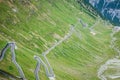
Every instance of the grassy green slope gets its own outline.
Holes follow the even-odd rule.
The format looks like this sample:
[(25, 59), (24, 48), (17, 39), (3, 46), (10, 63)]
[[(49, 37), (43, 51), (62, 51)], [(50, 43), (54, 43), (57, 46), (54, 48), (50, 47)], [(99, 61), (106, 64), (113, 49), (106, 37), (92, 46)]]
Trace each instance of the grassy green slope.
[[(14, 1), (12, 0), (0, 0), (0, 50), (4, 47), (6, 43), (11, 41), (15, 41), (18, 47), (16, 51), (16, 57), (18, 62), (21, 66), (28, 80), (34, 80), (34, 74), (33, 74), (36, 64), (36, 62), (33, 57), (35, 55), (40, 55), (44, 51), (51, 47), (55, 42), (60, 40), (68, 33), (70, 26), (70, 24), (75, 24), (77, 23), (79, 18), (80, 18), (89, 25), (88, 27), (92, 26), (96, 21), (96, 19), (95, 19), (81, 10), (78, 4), (72, 0), (71, 1), (65, 0), (38, 0), (34, 1), (34, 0), (29, 1), (19, 0)], [(97, 77), (97, 70), (101, 64), (109, 58), (110, 58), (115, 55), (115, 52), (111, 49), (109, 48), (110, 42), (110, 35), (112, 27), (111, 25), (105, 25), (101, 19), (100, 22), (96, 25), (95, 30), (97, 34), (95, 36), (91, 34), (90, 35), (90, 30), (87, 28), (83, 28), (81, 24), (77, 25), (75, 29), (79, 32), (77, 33), (82, 35), (82, 39), (79, 39), (75, 32), (74, 32), (70, 38), (62, 43), (49, 53), (47, 56), (54, 70), (56, 76), (56, 80), (99, 80)], [(0, 69), (4, 70), (17, 76), (19, 74), (18, 73), (14, 65), (10, 60), (11, 56), (9, 51), (8, 51), (4, 59), (0, 64)], [(43, 67), (42, 70), (40, 74), (41, 78), (41, 80), (47, 80)]]

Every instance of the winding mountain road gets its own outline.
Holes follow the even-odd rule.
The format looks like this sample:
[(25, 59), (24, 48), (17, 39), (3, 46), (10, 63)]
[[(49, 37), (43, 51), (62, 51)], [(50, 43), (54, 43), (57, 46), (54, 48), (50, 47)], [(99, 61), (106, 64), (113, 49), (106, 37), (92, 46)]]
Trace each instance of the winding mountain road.
[(83, 27), (88, 27), (88, 24), (83, 22), (82, 19), (79, 19), (79, 21)]
[[(44, 62), (39, 56), (34, 56), (35, 60), (37, 61), (37, 65), (36, 65), (36, 68), (34, 72), (36, 77), (36, 80), (40, 80), (39, 77), (38, 73), (40, 69), (40, 64), (42, 64), (44, 67), (45, 68), (46, 74), (49, 79), (49, 80), (55, 80), (55, 75), (54, 73), (53, 70), (46, 56), (47, 54), (49, 54), (50, 51), (53, 50), (54, 48), (70, 37), (72, 34), (74, 30), (74, 26), (71, 26), (70, 29), (69, 33), (68, 33), (64, 36), (64, 38), (63, 38), (50, 48), (44, 52), (42, 53), (42, 56), (44, 57), (45, 63)], [(45, 64), (46, 63), (46, 64)]]
[[(54, 73), (50, 73), (48, 67), (40, 57), (35, 55), (34, 58), (37, 62), (37, 64), (34, 72), (35, 74), (36, 80), (40, 80), (38, 73), (40, 70), (40, 65), (41, 63), (44, 67), (46, 74), (46, 75), (50, 80), (55, 80), (54, 77), (55, 77)], [(53, 79), (51, 79), (51, 78), (52, 78)]]
[(98, 72), (97, 75), (98, 73), (98, 78), (102, 80), (109, 80), (107, 78), (115, 79), (120, 78), (120, 73), (115, 72), (117, 73), (115, 74), (109, 74), (111, 75), (107, 74), (109, 75), (104, 75), (105, 71), (107, 71), (107, 69), (116, 69), (118, 72), (120, 68), (120, 58), (119, 60), (120, 54), (120, 50), (115, 46), (115, 42), (117, 39), (118, 38), (114, 37), (115, 34), (120, 31), (120, 27), (114, 27), (112, 31), (111, 38), (112, 38), (110, 47), (114, 49), (114, 52), (115, 50), (118, 54), (119, 55), (115, 57), (115, 58), (107, 60), (105, 64), (101, 65), (99, 69), (98, 68)]
[(7, 43), (5, 47), (2, 49), (0, 57), (0, 61), (2, 61), (3, 60), (7, 49), (10, 47), (11, 51), (12, 61), (14, 63), (18, 70), (20, 77), (22, 80), (26, 80), (25, 76), (22, 69), (18, 63), (16, 61), (16, 57), (15, 53), (14, 49), (15, 51), (15, 46), (16, 46), (14, 42), (9, 42), (11, 43)]

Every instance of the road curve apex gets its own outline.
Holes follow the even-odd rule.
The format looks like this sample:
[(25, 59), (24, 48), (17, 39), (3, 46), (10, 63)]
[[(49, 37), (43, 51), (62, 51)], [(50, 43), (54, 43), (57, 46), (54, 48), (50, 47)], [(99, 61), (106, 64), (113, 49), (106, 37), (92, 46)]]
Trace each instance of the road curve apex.
[(13, 46), (17, 47), (16, 44), (16, 42), (10, 42), (6, 43), (12, 46), (15, 45)]
[(34, 58), (37, 58), (36, 54), (35, 56), (34, 54)]
[(16, 44), (16, 42), (8, 42), (8, 44)]

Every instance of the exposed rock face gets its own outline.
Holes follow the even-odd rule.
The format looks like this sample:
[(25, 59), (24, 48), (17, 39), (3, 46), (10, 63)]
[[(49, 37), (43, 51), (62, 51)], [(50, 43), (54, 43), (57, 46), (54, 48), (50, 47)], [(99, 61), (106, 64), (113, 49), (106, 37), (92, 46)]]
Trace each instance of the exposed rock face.
[(109, 19), (109, 20), (117, 25), (120, 25), (120, 0), (87, 0), (90, 4), (98, 10), (98, 13), (99, 11), (101, 15), (107, 19)]

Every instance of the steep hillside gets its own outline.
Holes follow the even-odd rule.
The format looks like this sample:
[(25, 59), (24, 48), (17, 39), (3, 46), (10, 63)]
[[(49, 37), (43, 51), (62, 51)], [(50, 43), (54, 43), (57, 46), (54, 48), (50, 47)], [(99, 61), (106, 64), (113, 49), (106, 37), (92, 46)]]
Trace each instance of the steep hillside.
[[(72, 34), (51, 50), (47, 56), (48, 59), (52, 67), (55, 74), (55, 79), (58, 80), (100, 80), (97, 76), (97, 72), (101, 64), (103, 64), (107, 59), (115, 57), (113, 56), (118, 54), (110, 47), (111, 38), (110, 33), (112, 33), (112, 29), (113, 27), (110, 23), (103, 21), (100, 17), (96, 17), (96, 18), (86, 13), (83, 9), (78, 3), (73, 0), (0, 0), (0, 49), (1, 51), (6, 44), (6, 43), (11, 42), (15, 42), (17, 46), (17, 48), (15, 51), (16, 55), (16, 59), (19, 64), (23, 70), (24, 73), (27, 80), (35, 80), (35, 78), (34, 71), (37, 63), (35, 59), (34, 60), (34, 55), (36, 55), (42, 58), (43, 59), (42, 53), (49, 49), (64, 38), (64, 37), (70, 33)], [(6, 54), (5, 53), (5, 58), (1, 61), (0, 62), (0, 70), (2, 70), (11, 74), (15, 76), (19, 76), (18, 70), (17, 69), (15, 65), (11, 62), (11, 57), (10, 50), (9, 48)], [(44, 67), (42, 66), (39, 73), (40, 79), (41, 80), (49, 80), (45, 73)], [(5, 79), (5, 75), (0, 74), (0, 80), (9, 80), (7, 76)], [(73, 32), (69, 31), (72, 25), (73, 31)]]

